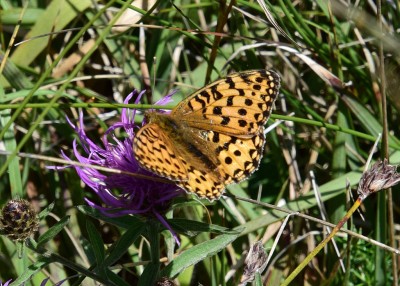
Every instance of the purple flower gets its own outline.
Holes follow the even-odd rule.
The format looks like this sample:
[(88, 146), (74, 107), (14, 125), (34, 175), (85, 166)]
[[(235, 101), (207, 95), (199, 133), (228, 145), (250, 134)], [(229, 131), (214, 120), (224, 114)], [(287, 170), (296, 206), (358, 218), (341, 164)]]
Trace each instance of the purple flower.
[[(134, 121), (136, 110), (125, 108), (122, 111), (121, 120), (109, 127), (102, 139), (103, 146), (96, 145), (93, 141), (88, 138), (84, 130), (83, 117), (82, 113), (80, 114), (79, 127), (75, 126), (67, 117), (68, 121), (79, 137), (82, 148), (86, 154), (82, 156), (77, 147), (77, 141), (74, 139), (73, 146), (74, 155), (81, 164), (100, 166), (122, 171), (126, 173), (113, 173), (103, 172), (89, 167), (73, 166), (83, 182), (91, 188), (103, 202), (104, 206), (98, 205), (86, 198), (85, 199), (89, 205), (99, 210), (104, 214), (111, 217), (123, 216), (128, 214), (135, 215), (140, 215), (148, 217), (155, 217), (168, 229), (173, 233), (175, 240), (178, 241), (177, 237), (162, 215), (168, 210), (172, 199), (185, 193), (172, 183), (162, 182), (153, 178), (160, 178), (160, 177), (140, 167), (133, 152), (133, 140), (135, 135), (134, 130), (138, 126), (135, 126)], [(144, 92), (139, 93), (135, 90), (124, 100), (126, 105), (133, 96), (138, 96), (134, 103), (137, 104)], [(121, 140), (116, 138), (114, 131), (117, 129), (122, 129), (126, 132), (127, 137)], [(171, 101), (171, 93), (156, 103), (165, 105)], [(62, 152), (62, 156), (71, 162), (71, 159)], [(131, 173), (141, 175), (136, 177)]]
[(12, 279), (9, 280), (3, 283), (0, 279), (0, 286), (7, 286), (11, 283)]
[[(68, 278), (67, 278), (63, 280), (59, 282), (58, 281), (55, 285), (54, 283), (54, 286), (61, 286), (64, 282), (68, 280)], [(41, 283), (40, 286), (46, 286), (47, 282), (51, 279), (49, 278), (44, 279)]]

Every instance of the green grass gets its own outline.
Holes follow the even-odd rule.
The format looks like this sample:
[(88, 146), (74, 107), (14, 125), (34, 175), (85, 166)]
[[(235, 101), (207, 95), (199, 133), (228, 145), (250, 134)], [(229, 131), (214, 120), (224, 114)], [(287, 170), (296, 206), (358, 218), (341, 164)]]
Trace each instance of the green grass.
[[(14, 197), (28, 198), (38, 211), (44, 211), (39, 232), (18, 257), (18, 245), (1, 235), (0, 278), (3, 282), (13, 278), (14, 286), (28, 280), (28, 285), (39, 285), (48, 276), (53, 283), (69, 278), (63, 285), (93, 285), (97, 282), (112, 285), (150, 285), (158, 277), (174, 278), (176, 285), (238, 285), (243, 271), (244, 252), (257, 240), (262, 240), (268, 254), (275, 238), (278, 242), (266, 271), (261, 275), (268, 285), (279, 285), (327, 233), (322, 224), (301, 216), (291, 216), (282, 234), (278, 236), (278, 228), (288, 213), (266, 207), (265, 202), (321, 219), (321, 211), (313, 192), (319, 192), (325, 207), (328, 222), (337, 224), (351, 204), (346, 187), (347, 180), (353, 187), (353, 196), (366, 160), (379, 133), (384, 135), (374, 159), (388, 157), (393, 165), (400, 162), (399, 118), (400, 28), (399, 8), (385, 1), (379, 13), (366, 1), (359, 2), (357, 7), (346, 7), (326, 1), (266, 1), (269, 17), (257, 1), (201, 1), (157, 1), (154, 7), (136, 7), (122, 1), (109, 1), (95, 7), (91, 1), (31, 1), (24, 7), (17, 1), (0, 1), (0, 42), (1, 46), (0, 109), (0, 200), (2, 205)], [(72, 142), (77, 137), (66, 121), (66, 115), (76, 124), (79, 112), (83, 110), (87, 135), (98, 144), (106, 129), (119, 119), (123, 99), (134, 89), (148, 91), (139, 105), (129, 105), (144, 110), (176, 88), (172, 107), (182, 99), (207, 83), (233, 72), (264, 68), (273, 69), (281, 75), (281, 97), (276, 101), (271, 122), (280, 119), (286, 120), (267, 135), (267, 142), (259, 170), (246, 181), (228, 187), (228, 193), (236, 196), (211, 203), (199, 202), (190, 196), (174, 201), (167, 215), (173, 228), (180, 233), (181, 247), (175, 245), (171, 234), (155, 221), (138, 216), (111, 218), (103, 216), (86, 205), (84, 196), (96, 201), (96, 195), (82, 183), (72, 167), (56, 172), (45, 167), (58, 164), (61, 150), (73, 158)], [(398, 285), (397, 256), (365, 239), (374, 239), (398, 249), (399, 197), (395, 186), (392, 193), (384, 191), (367, 199), (360, 210), (364, 219), (357, 212), (347, 226), (352, 232), (335, 238), (346, 272), (342, 271), (331, 243), (290, 285)], [(115, 31), (118, 17), (129, 10), (136, 11), (136, 18), (124, 26), (125, 30)], [(313, 189), (309, 171), (314, 172), (318, 190)], [(355, 233), (363, 234), (364, 239), (353, 237)]]

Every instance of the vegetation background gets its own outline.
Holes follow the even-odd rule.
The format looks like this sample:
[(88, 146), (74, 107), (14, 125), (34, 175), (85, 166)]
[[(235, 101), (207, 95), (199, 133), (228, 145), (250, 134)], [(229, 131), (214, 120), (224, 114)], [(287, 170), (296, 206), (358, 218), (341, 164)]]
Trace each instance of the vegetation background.
[[(206, 1), (102, 1), (76, 0), (28, 1), (0, 0), (0, 24), (1, 63), (0, 110), (1, 139), (0, 174), (0, 204), (17, 197), (29, 199), (38, 211), (43, 210), (39, 231), (27, 247), (0, 236), (0, 277), (3, 282), (12, 279), (14, 285), (40, 285), (61, 282), (65, 285), (150, 285), (163, 277), (165, 285), (167, 276), (177, 285), (238, 285), (243, 273), (244, 259), (251, 245), (259, 239), (272, 258), (256, 284), (279, 285), (328, 232), (322, 224), (294, 215), (290, 216), (279, 235), (278, 231), (288, 213), (273, 210), (263, 203), (268, 203), (336, 223), (342, 218), (356, 196), (355, 189), (378, 134), (384, 134), (374, 159), (388, 157), (393, 165), (400, 162), (399, 120), (400, 102), (400, 17), (398, 1)], [(140, 217), (108, 218), (86, 206), (84, 196), (98, 202), (96, 195), (83, 184), (73, 168), (57, 172), (45, 166), (59, 165), (60, 149), (73, 158), (72, 142), (76, 135), (66, 121), (66, 115), (76, 124), (79, 110), (83, 110), (87, 135), (98, 143), (106, 128), (119, 118), (123, 100), (133, 89), (148, 91), (141, 102), (150, 105), (177, 88), (173, 104), (207, 83), (235, 71), (274, 68), (281, 76), (281, 94), (268, 125), (281, 118), (285, 121), (267, 135), (267, 142), (260, 168), (247, 181), (227, 187), (231, 195), (213, 203), (200, 202), (194, 198), (180, 199), (172, 204), (167, 217), (179, 218), (173, 226), (180, 233), (181, 246), (177, 246), (169, 232), (161, 227), (158, 241), (132, 227), (131, 222), (159, 225), (153, 219)], [(365, 240), (341, 232), (335, 238), (341, 261), (330, 243), (294, 281), (292, 285), (398, 285), (398, 256)], [(399, 221), (399, 200), (398, 189), (370, 196), (345, 227), (363, 236), (398, 249)], [(137, 120), (141, 122), (142, 113), (138, 113)], [(137, 106), (142, 110), (151, 106)]]

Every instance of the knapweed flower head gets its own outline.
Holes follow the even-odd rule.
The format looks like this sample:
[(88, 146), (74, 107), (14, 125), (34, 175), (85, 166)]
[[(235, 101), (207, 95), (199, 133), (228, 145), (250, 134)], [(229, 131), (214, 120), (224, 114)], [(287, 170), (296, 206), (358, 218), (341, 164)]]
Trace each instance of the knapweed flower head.
[[(164, 212), (169, 208), (172, 199), (183, 194), (183, 191), (173, 184), (154, 179), (159, 177), (152, 173), (140, 167), (135, 157), (133, 150), (133, 141), (135, 134), (135, 129), (141, 126), (135, 126), (134, 119), (137, 110), (122, 108), (121, 120), (109, 127), (102, 139), (102, 147), (96, 144), (85, 134), (82, 112), (79, 119), (80, 123), (78, 127), (68, 119), (69, 123), (78, 135), (81, 146), (86, 154), (82, 155), (78, 150), (78, 144), (76, 139), (73, 143), (73, 151), (75, 156), (79, 162), (89, 167), (75, 166), (74, 167), (82, 181), (94, 191), (102, 201), (104, 206), (98, 205), (86, 198), (87, 203), (91, 206), (100, 210), (104, 215), (115, 217), (129, 214), (150, 217), (155, 217), (166, 227), (173, 233), (163, 216)], [(101, 172), (98, 170), (90, 167), (90, 165), (94, 165), (122, 171), (124, 173), (113, 173)], [(135, 104), (137, 104), (144, 92), (133, 91), (124, 101), (126, 105), (132, 97), (136, 96)], [(127, 136), (123, 139), (118, 139), (115, 134), (116, 129), (123, 129)], [(170, 102), (172, 94), (155, 103), (158, 105), (164, 105)], [(72, 160), (63, 153), (63, 157), (68, 160)], [(137, 177), (131, 174), (137, 174)]]
[(32, 206), (27, 200), (21, 199), (14, 199), (7, 202), (4, 206), (1, 211), (0, 220), (0, 230), (1, 234), (5, 235), (12, 240), (21, 241), (25, 240), (38, 230), (39, 222), (36, 212)]

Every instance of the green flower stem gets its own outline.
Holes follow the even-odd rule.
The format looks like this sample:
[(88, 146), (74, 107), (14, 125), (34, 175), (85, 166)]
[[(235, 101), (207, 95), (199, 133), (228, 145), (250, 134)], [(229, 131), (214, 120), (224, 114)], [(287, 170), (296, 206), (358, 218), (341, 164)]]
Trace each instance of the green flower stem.
[[(287, 116), (275, 114), (271, 114), (271, 118), (274, 119), (290, 121), (319, 127), (323, 127), (331, 130), (338, 131), (374, 142), (376, 139), (374, 136), (350, 129), (341, 127), (336, 125), (314, 120), (307, 119), (290, 116)], [(147, 109), (169, 109), (174, 107), (172, 106), (158, 106), (147, 104), (136, 104), (106, 103), (71, 103), (69, 104), (56, 103), (52, 104), (52, 108), (69, 108), (73, 107), (78, 108), (124, 108)], [(29, 103), (24, 106), (27, 108), (46, 108), (48, 105), (48, 103)], [(7, 109), (17, 109), (21, 104), (0, 104), (0, 110)], [(399, 148), (399, 146), (391, 144), (390, 147), (397, 149)]]
[[(277, 119), (289, 121), (311, 125), (319, 127), (323, 127), (331, 130), (338, 131), (342, 132), (374, 142), (377, 138), (372, 135), (371, 135), (356, 131), (351, 129), (345, 128), (340, 127), (340, 126), (327, 123), (303, 118), (299, 118), (290, 116), (286, 116), (274, 114), (270, 114), (272, 119)], [(396, 146), (390, 146), (394, 148), (399, 148), (399, 146), (395, 145)]]
[(295, 270), (291, 273), (281, 285), (282, 286), (287, 286), (308, 264), (333, 237), (342, 227), (352, 215), (362, 202), (362, 200), (360, 196), (346, 214), (333, 229), (329, 235), (306, 257), (301, 264), (299, 264)]
[(140, 286), (155, 285), (158, 279), (159, 279), (160, 271), (160, 226), (159, 222), (154, 219), (148, 219), (146, 226), (146, 237), (149, 241), (151, 261), (149, 264), (147, 264), (139, 280), (138, 285)]
[(147, 229), (149, 244), (151, 247), (150, 251), (151, 259), (152, 263), (159, 263), (160, 259), (160, 226), (158, 222), (158, 221), (153, 220), (149, 220)]

